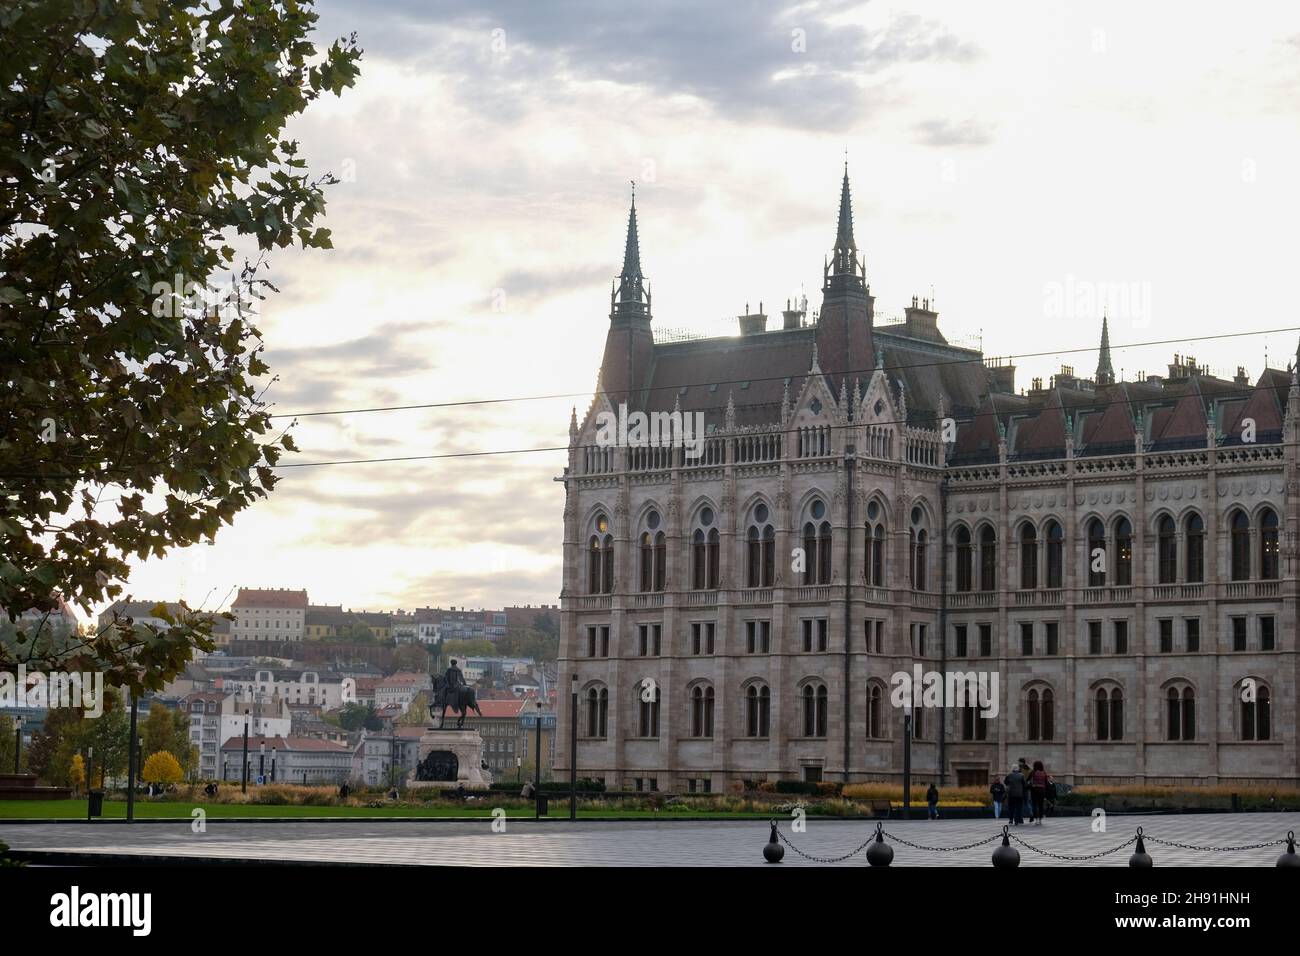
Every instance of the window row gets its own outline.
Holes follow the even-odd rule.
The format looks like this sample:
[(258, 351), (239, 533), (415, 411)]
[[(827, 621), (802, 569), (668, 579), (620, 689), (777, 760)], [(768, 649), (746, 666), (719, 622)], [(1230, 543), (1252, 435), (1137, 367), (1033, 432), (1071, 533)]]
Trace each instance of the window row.
[[(1272, 740), (1270, 687), (1250, 678), (1234, 686), (1236, 740), (1249, 742)], [(1087, 729), (1089, 738), (1101, 742), (1126, 740), (1125, 695), (1121, 687), (1109, 684), (1092, 690)], [(1167, 741), (1197, 741), (1196, 694), (1191, 685), (1175, 680), (1163, 692), (1162, 734)], [(1050, 742), (1058, 740), (1056, 695), (1049, 686), (1028, 685), (1021, 699), (1021, 729), (1027, 741)], [(826, 738), (828, 730), (829, 698), (826, 684), (811, 680), (797, 689), (798, 729), (803, 737)], [(752, 681), (743, 688), (741, 733), (748, 738), (770, 737), (772, 690), (760, 681)], [(688, 689), (688, 725), (690, 738), (713, 738), (716, 692), (708, 684), (695, 684)], [(637, 738), (660, 737), (661, 689), (649, 679), (637, 687), (633, 713)], [(885, 739), (891, 736), (887, 727), (889, 698), (885, 685), (872, 681), (866, 693), (866, 738)], [(960, 741), (982, 741), (993, 739), (992, 721), (975, 705), (954, 708), (955, 734)], [(586, 692), (585, 736), (604, 739), (608, 730), (608, 689), (594, 686)], [(920, 707), (910, 712), (912, 738), (922, 740), (936, 732), (937, 715)], [(901, 711), (892, 719), (902, 721)]]

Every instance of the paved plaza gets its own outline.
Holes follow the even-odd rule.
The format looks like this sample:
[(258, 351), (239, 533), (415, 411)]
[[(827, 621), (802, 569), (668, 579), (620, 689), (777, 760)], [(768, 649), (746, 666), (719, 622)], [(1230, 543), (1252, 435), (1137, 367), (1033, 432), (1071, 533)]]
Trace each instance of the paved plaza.
[[(560, 866), (760, 866), (769, 828), (763, 821), (702, 821), (626, 822), (508, 821), (505, 833), (494, 833), (490, 821), (348, 822), (317, 821), (250, 823), (208, 820), (206, 834), (193, 834), (188, 820), (141, 824), (0, 824), (0, 839), (16, 850), (49, 851), (113, 857), (160, 856), (178, 860), (222, 860), (405, 865)], [(1053, 818), (1042, 827), (1024, 826), (1011, 831), (1034, 847), (1069, 856), (1093, 855), (1128, 840), (1141, 825), (1147, 837), (1195, 846), (1238, 846), (1284, 840), (1288, 829), (1299, 829), (1300, 815), (1287, 813), (1109, 816), (1106, 833), (1095, 833), (1089, 817)], [(1000, 834), (1000, 822), (984, 820), (885, 821), (885, 831), (911, 843), (934, 847), (962, 846)], [(805, 833), (794, 833), (787, 817), (781, 830), (801, 850), (815, 857), (838, 857), (851, 851), (874, 833), (875, 822), (809, 819)], [(1284, 844), (1227, 852), (1205, 852), (1167, 846), (1148, 839), (1147, 848), (1157, 865), (1273, 866)], [(895, 850), (894, 865), (989, 866), (995, 842), (953, 852), (928, 852), (890, 840)], [(1132, 846), (1078, 865), (1126, 866)], [(1022, 866), (1063, 865), (1012, 841), (1021, 853)], [(783, 865), (804, 866), (815, 864), (787, 848)], [(837, 866), (866, 866), (860, 852)]]

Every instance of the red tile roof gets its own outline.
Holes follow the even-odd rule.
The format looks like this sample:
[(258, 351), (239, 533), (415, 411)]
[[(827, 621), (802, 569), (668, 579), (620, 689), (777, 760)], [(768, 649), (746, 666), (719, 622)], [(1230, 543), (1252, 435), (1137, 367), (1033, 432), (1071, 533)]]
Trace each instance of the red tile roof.
[(253, 589), (241, 588), (231, 607), (238, 608), (281, 608), (306, 609), (308, 605), (307, 590), (267, 589)]
[(517, 718), (525, 702), (519, 699), (512, 700), (479, 700), (479, 706), (484, 718)]

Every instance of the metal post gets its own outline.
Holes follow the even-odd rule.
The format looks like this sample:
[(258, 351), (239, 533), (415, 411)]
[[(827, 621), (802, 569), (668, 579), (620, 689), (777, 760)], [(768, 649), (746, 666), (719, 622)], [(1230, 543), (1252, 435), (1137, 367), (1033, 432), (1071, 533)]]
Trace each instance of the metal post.
[(137, 737), (137, 724), (138, 702), (136, 695), (132, 691), (131, 700), (129, 735), (128, 773), (127, 804), (127, 822), (133, 822), (134, 816), (134, 804), (136, 773)]
[(246, 707), (245, 714), (245, 721), (243, 733), (242, 774), (241, 792), (246, 794), (247, 790), (248, 774), (248, 753), (249, 711)]
[(14, 774), (20, 773), (20, 760), (22, 739), (21, 734), (23, 719), (20, 715), (15, 721), (15, 747)]
[(535, 804), (535, 819), (540, 819), (541, 796), (540, 785), (541, 741), (541, 731), (542, 701), (539, 697), (537, 704), (535, 731), (535, 790), (534, 794)]
[(910, 818), (911, 752), (912, 724), (912, 705), (910, 701), (904, 703), (904, 738), (903, 771), (903, 820)]
[(273, 784), (276, 780), (276, 769), (277, 749), (274, 745), (272, 748), (271, 775), (271, 781)]
[(263, 737), (259, 745), (259, 780), (263, 780), (265, 776), (265, 739)]
[(87, 802), (87, 822), (92, 821), (91, 812), (91, 790), (93, 790), (93, 757), (94, 755), (93, 746), (87, 747)]
[(571, 681), (570, 720), (571, 724), (570, 739), (570, 798), (569, 817), (570, 821), (576, 821), (577, 779), (577, 736), (578, 714), (578, 674), (572, 673)]

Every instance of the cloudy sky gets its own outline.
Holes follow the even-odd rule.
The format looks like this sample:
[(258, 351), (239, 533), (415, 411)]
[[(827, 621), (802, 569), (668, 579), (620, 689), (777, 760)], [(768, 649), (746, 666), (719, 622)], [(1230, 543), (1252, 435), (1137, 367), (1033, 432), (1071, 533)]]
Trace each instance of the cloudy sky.
[[(1268, 3), (1150, 8), (1129, 3), (809, 2), (493, 2), (489, 0), (321, 0), (320, 42), (355, 30), (365, 51), (359, 84), (338, 100), (321, 101), (291, 129), (312, 166), (344, 178), (328, 195), (335, 250), (274, 256), (271, 275), (282, 290), (261, 312), (276, 413), (561, 394), (561, 399), (298, 419), (298, 464), (565, 445), (570, 406), (585, 407), (604, 342), (610, 279), (620, 268), (630, 180), (636, 179), (643, 265), (653, 285), (656, 325), (729, 335), (747, 302), (772, 312), (802, 288), (817, 308), (822, 257), (831, 245), (845, 149), (854, 190), (856, 232), (880, 315), (899, 315), (912, 295), (933, 296), (949, 338), (981, 339), (987, 355), (1046, 353), (1018, 360), (1018, 386), (1069, 363), (1090, 372), (1099, 333), (1101, 301), (1108, 302), (1117, 372), (1155, 371), (1181, 351), (1224, 373), (1284, 366), (1295, 351), (1296, 333), (1119, 349), (1127, 343), (1300, 326), (1291, 295), (1300, 189), (1300, 8)], [(546, 453), (289, 468), (276, 491), (207, 545), (137, 565), (129, 586), (134, 595), (220, 608), (238, 585), (308, 588), (312, 602), (367, 608), (555, 602), (559, 590), (563, 454)]]

